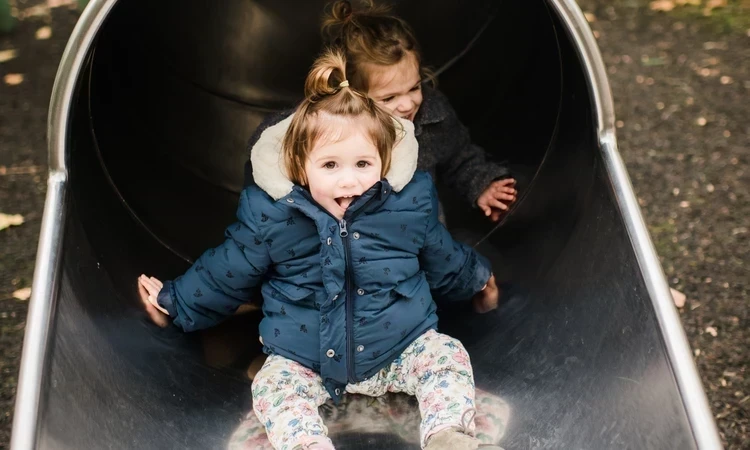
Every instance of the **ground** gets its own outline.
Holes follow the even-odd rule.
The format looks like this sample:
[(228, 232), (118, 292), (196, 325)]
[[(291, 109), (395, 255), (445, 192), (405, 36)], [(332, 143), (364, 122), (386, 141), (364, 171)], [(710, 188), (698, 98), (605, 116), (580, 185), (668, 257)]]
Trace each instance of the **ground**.
[[(616, 107), (619, 149), (626, 164), (654, 242), (671, 286), (687, 294), (688, 300), (679, 312), (726, 449), (750, 448), (750, 406), (748, 300), (750, 285), (746, 256), (750, 251), (750, 168), (750, 101), (750, 1), (737, 0), (704, 16), (705, 5), (727, 3), (720, 0), (702, 0), (703, 7), (681, 6), (694, 0), (659, 1), (633, 0), (580, 0), (598, 40), (608, 70)], [(13, 293), (31, 284), (46, 187), (46, 130), (47, 108), (58, 63), (78, 15), (61, 0), (10, 0), (22, 17), (13, 33), (0, 36), (0, 213), (22, 215), (26, 222), (0, 231), (0, 360), (0, 449), (8, 446), (27, 302), (13, 298)]]

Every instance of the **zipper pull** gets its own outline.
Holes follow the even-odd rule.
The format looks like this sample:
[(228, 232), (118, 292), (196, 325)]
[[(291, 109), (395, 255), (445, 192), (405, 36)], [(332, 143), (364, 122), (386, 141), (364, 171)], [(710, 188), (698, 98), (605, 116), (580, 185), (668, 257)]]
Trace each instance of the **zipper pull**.
[(346, 237), (348, 236), (347, 225), (346, 221), (347, 220), (343, 219), (339, 222), (340, 232), (340, 236), (342, 237)]

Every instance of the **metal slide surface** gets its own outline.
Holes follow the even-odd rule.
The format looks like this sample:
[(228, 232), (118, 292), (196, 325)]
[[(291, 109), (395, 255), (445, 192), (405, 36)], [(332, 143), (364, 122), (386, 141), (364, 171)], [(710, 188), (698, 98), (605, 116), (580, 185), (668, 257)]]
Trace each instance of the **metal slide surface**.
[[(257, 311), (236, 316), (215, 329), (185, 335), (173, 326), (157, 327), (147, 316), (137, 296), (136, 277), (144, 272), (166, 279), (180, 274), (204, 249), (223, 240), (223, 229), (233, 221), (246, 153), (243, 144), (264, 114), (291, 104), (307, 63), (274, 78), (246, 61), (234, 65), (233, 44), (212, 47), (212, 40), (256, 45), (257, 35), (282, 44), (286, 28), (269, 28), (264, 20), (291, 24), (288, 29), (312, 36), (315, 24), (294, 20), (321, 8), (317, 2), (289, 2), (300, 10), (293, 18), (277, 14), (280, 2), (234, 0), (212, 10), (202, 1), (144, 7), (145, 2), (120, 2), (111, 9), (82, 64), (70, 102), (70, 116), (64, 139), (67, 151), (59, 262), (35, 426), (33, 448), (105, 449), (224, 448), (252, 407), (247, 367), (259, 353)], [(471, 355), (478, 390), (504, 406), (498, 440), (505, 449), (699, 448), (657, 311), (617, 196), (617, 187), (603, 158), (590, 80), (564, 22), (546, 2), (476, 2), (473, 9), (458, 1), (430, 23), (418, 22), (419, 1), (398, 5), (426, 43), (432, 35), (445, 51), (425, 51), (443, 70), (439, 81), (479, 143), (520, 169), (524, 197), (497, 230), (457, 206), (445, 192), (450, 227), (478, 244), (477, 249), (492, 259), (498, 278), (512, 281), (518, 289), (495, 311), (481, 316), (462, 308), (440, 310), (440, 330), (461, 339)], [(328, 411), (333, 442), (341, 449), (419, 448), (416, 435), (405, 434), (402, 428), (419, 423), (417, 405), (395, 394), (384, 401), (401, 415), (357, 413), (363, 400), (354, 398), (347, 410)], [(458, 44), (448, 43), (434, 23), (461, 12), (471, 19), (456, 32)], [(509, 69), (489, 72), (487, 58), (504, 60)], [(320, 44), (313, 38), (297, 50), (309, 57)], [(284, 63), (261, 54), (275, 71)], [(241, 18), (255, 31), (235, 26)], [(13, 448), (30, 448), (18, 438)], [(213, 55), (211, 49), (226, 49), (225, 55)]]

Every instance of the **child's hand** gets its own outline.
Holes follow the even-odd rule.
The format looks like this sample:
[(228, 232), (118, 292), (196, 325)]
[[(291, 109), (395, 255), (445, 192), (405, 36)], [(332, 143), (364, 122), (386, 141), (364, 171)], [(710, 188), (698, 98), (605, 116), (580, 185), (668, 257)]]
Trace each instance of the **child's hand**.
[(472, 302), (475, 311), (481, 314), (484, 314), (497, 308), (500, 294), (498, 287), (497, 287), (494, 274), (492, 275), (488, 281), (487, 285), (483, 289), (483, 290), (474, 295)]
[(516, 196), (517, 192), (514, 186), (517, 180), (510, 178), (506, 179), (495, 181), (481, 194), (477, 200), (477, 204), (482, 211), (494, 222), (498, 221), (503, 213), (508, 211), (510, 205), (516, 201)]
[(157, 299), (159, 293), (164, 284), (161, 281), (153, 277), (148, 277), (145, 275), (141, 275), (138, 279), (139, 294), (149, 316), (156, 324), (162, 327), (167, 326), (169, 322), (168, 317), (169, 315), (167, 311), (158, 304)]

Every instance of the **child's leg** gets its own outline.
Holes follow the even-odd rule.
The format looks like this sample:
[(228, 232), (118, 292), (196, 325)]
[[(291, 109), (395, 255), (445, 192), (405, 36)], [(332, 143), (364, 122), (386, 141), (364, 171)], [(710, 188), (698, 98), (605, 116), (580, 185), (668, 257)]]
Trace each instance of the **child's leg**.
[(295, 362), (277, 355), (271, 355), (267, 360), (254, 379), (252, 386), (253, 408), (259, 420), (265, 427), (269, 440), (275, 449), (282, 450), (313, 449), (334, 449), (332, 443), (327, 436), (327, 429), (319, 415), (318, 408), (330, 398), (323, 386), (320, 376), (314, 372)]
[(458, 340), (431, 330), (418, 338), (388, 367), (382, 370), (375, 376), (359, 384), (347, 386), (347, 392), (371, 395), (382, 395), (385, 391), (406, 393), (417, 397), (422, 418), (420, 429), (420, 441), (423, 447), (430, 436), (444, 429), (454, 428), (468, 435), (474, 436), (475, 392), (473, 373), (468, 354), (462, 344)]

